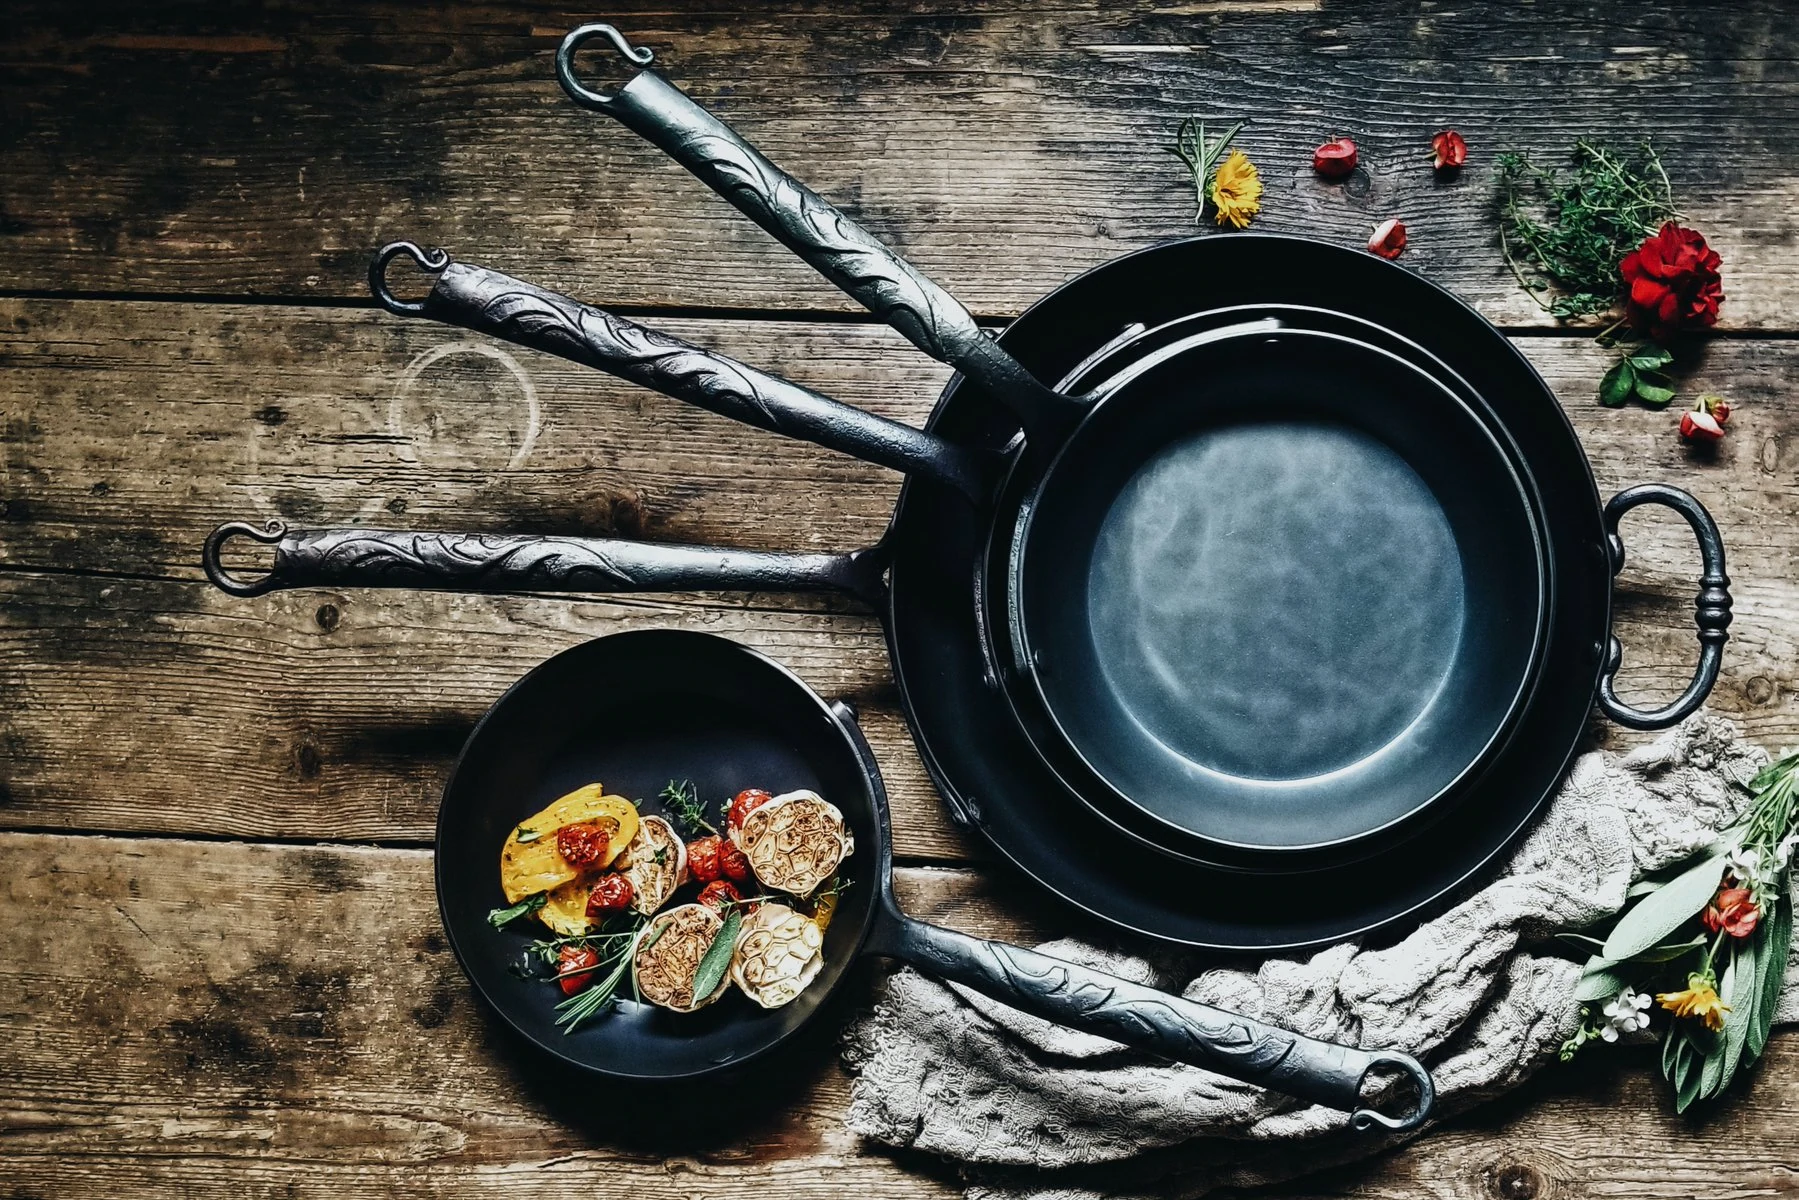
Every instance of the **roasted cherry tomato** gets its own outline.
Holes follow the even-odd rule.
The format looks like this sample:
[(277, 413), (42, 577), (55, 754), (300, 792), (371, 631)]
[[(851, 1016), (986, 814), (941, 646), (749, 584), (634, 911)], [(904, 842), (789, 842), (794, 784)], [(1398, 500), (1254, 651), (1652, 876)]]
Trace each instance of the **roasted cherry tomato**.
[(634, 888), (629, 878), (619, 873), (608, 873), (599, 878), (590, 891), (586, 907), (586, 916), (591, 920), (603, 920), (609, 916), (628, 910), (634, 897)]
[(773, 799), (772, 795), (765, 790), (752, 788), (741, 791), (733, 798), (727, 813), (727, 829), (735, 829), (740, 827), (749, 812)]
[(710, 835), (689, 843), (687, 847), (687, 862), (689, 873), (694, 880), (703, 884), (717, 880), (721, 877), (720, 856), (720, 847), (728, 844), (718, 835)]
[(751, 882), (753, 875), (752, 869), (741, 849), (730, 841), (724, 841), (719, 848), (718, 859), (720, 873), (723, 878), (739, 884)]
[(709, 883), (701, 890), (697, 898), (697, 903), (711, 907), (723, 914), (728, 908), (728, 902), (741, 901), (741, 896), (737, 889), (731, 882), (720, 879)]
[(556, 844), (558, 852), (569, 864), (579, 870), (593, 869), (603, 864), (610, 846), (611, 835), (617, 828), (611, 822), (590, 821), (564, 825), (556, 831)]
[(574, 995), (592, 984), (599, 959), (597, 952), (588, 946), (571, 944), (561, 947), (558, 963), (558, 982), (565, 995)]

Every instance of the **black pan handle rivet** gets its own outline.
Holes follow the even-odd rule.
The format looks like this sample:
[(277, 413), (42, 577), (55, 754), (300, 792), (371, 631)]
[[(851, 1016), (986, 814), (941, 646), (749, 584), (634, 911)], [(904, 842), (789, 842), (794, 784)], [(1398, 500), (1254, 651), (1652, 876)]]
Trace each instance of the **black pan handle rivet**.
[(586, 43), (594, 38), (605, 37), (627, 62), (643, 67), (653, 62), (654, 54), (648, 47), (634, 47), (616, 27), (603, 23), (590, 23), (576, 28), (567, 34), (557, 51), (555, 65), (559, 81), (571, 98), (582, 105), (603, 110), (616, 99), (616, 92), (604, 93), (588, 88), (577, 79), (574, 68), (574, 57)]
[(1700, 550), (1702, 562), (1701, 588), (1695, 599), (1695, 620), (1701, 655), (1692, 680), (1680, 698), (1657, 710), (1640, 710), (1619, 699), (1615, 690), (1615, 675), (1622, 661), (1621, 645), (1615, 636), (1609, 637), (1604, 668), (1599, 682), (1598, 703), (1607, 716), (1630, 729), (1655, 730), (1670, 727), (1698, 710), (1716, 683), (1733, 613), (1723, 543), (1715, 521), (1696, 498), (1681, 489), (1661, 484), (1646, 484), (1621, 491), (1607, 504), (1603, 514), (1614, 575), (1623, 569), (1626, 549), (1617, 528), (1624, 513), (1642, 504), (1661, 504), (1679, 513), (1692, 528)]

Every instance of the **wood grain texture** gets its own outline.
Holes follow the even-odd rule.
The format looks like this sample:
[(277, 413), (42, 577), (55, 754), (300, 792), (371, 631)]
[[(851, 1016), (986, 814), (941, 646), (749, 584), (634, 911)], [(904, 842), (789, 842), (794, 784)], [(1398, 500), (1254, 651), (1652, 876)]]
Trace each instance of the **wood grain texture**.
[[(233, 518), (567, 533), (624, 533), (767, 548), (844, 549), (873, 541), (889, 517), (897, 476), (722, 420), (540, 354), (485, 355), (494, 347), (427, 324), (356, 311), (132, 302), (0, 301), (0, 504), (0, 686), (21, 700), (0, 711), (2, 816), (9, 826), (411, 842), (429, 839), (437, 795), (462, 738), (505, 685), (546, 656), (588, 636), (659, 623), (741, 636), (788, 663), (823, 692), (857, 699), (894, 794), (900, 854), (961, 860), (972, 848), (951, 830), (902, 724), (877, 622), (849, 600), (757, 594), (556, 599), (312, 590), (238, 601), (198, 582), (197, 547), (213, 524)], [(1712, 507), (1726, 534), (1739, 611), (1715, 703), (1772, 745), (1799, 735), (1794, 634), (1799, 612), (1793, 529), (1799, 528), (1798, 404), (1782, 385), (1799, 361), (1799, 342), (1715, 340), (1684, 386), (1726, 391), (1738, 405), (1730, 437), (1711, 455), (1685, 449), (1673, 434), (1674, 414), (1568, 404), (1605, 490), (1658, 478), (1691, 488)], [(881, 328), (791, 321), (663, 321), (664, 325), (901, 420), (922, 421), (942, 374)], [(1695, 550), (1677, 518), (1647, 513), (1626, 523), (1632, 563), (1620, 598), (1628, 696), (1646, 699), (1675, 694), (1691, 671)], [(1584, 398), (1604, 359), (1585, 339), (1530, 337), (1520, 342), (1563, 394)], [(536, 395), (533, 424), (521, 381)]]
[[(218, 844), (0, 833), (8, 920), (0, 924), (0, 1183), (7, 1195), (102, 1200), (174, 1195), (223, 1198), (478, 1197), (554, 1192), (651, 1199), (721, 1195), (940, 1197), (959, 1191), (944, 1165), (859, 1142), (841, 1127), (850, 1083), (835, 1062), (835, 1017), (794, 1045), (756, 1083), (693, 1120), (692, 1101), (652, 1103), (561, 1075), (524, 1052), (472, 996), (444, 941), (435, 910), (428, 852), (398, 849)], [(1780, 1034), (1742, 1098), (1705, 1121), (1676, 1120), (1640, 1053), (1548, 1072), (1521, 1092), (1391, 1154), (1268, 1195), (1434, 1198), (1761, 1195), (1791, 1183), (1789, 1126), (1799, 1105), (1799, 1042)], [(1035, 903), (965, 871), (902, 870), (900, 900), (911, 913), (989, 937), (1034, 940), (1057, 928)], [(850, 999), (863, 1003), (875, 971), (866, 968)]]
[[(1241, 139), (1268, 184), (1259, 229), (1307, 232), (1356, 246), (1382, 218), (1403, 216), (1412, 232), (1406, 263), (1465, 293), (1498, 321), (1543, 323), (1500, 265), (1491, 219), (1493, 154), (1510, 146), (1560, 158), (1579, 135), (1653, 136), (1668, 159), (1682, 208), (1724, 253), (1728, 326), (1794, 329), (1799, 143), (1799, 35), (1782, 0), (1648, 6), (1569, 0), (1529, 5), (1283, 0), (978, 3), (896, 0), (670, 7), (630, 0), (606, 8), (608, 18), (654, 49), (671, 77), (985, 315), (1011, 315), (1079, 269), (1193, 228), (1190, 191), (1163, 145), (1182, 116), (1251, 120)], [(363, 270), (374, 246), (405, 236), (614, 304), (845, 309), (850, 303), (632, 134), (567, 102), (551, 77), (551, 52), (578, 16), (558, 7), (373, 3), (339, 11), (301, 4), (13, 4), (0, 36), (0, 288), (364, 298)], [(1337, 133), (1357, 137), (1367, 171), (1343, 187), (1313, 177), (1310, 149)], [(1446, 125), (1465, 132), (1475, 155), (1459, 180), (1435, 179), (1425, 158), (1431, 134)]]

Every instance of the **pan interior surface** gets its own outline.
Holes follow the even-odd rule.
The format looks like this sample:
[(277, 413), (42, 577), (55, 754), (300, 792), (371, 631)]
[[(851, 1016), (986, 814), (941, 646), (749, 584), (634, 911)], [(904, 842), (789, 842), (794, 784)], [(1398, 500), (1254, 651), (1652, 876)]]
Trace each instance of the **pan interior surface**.
[(1532, 678), (1543, 613), (1544, 569), (1530, 502), (1510, 460), (1475, 413), (1413, 365), (1351, 340), (1296, 330), (1170, 353), (1112, 392), (1053, 467), (1019, 542), (1021, 629), (1045, 706), (1076, 752), (1115, 795), (1186, 835), (1244, 849), (1291, 850), (1340, 844), (1391, 827), (1452, 789), (1502, 736)]
[[(736, 1066), (785, 1040), (825, 1003), (857, 954), (873, 915), (887, 831), (860, 763), (837, 721), (802, 683), (772, 661), (723, 639), (692, 632), (659, 630), (616, 634), (566, 650), (519, 681), (490, 711), (471, 736), (441, 804), (436, 852), (439, 906), (457, 958), (482, 996), (524, 1038), (558, 1058), (601, 1074), (644, 1080), (690, 1078)], [(561, 991), (548, 981), (518, 979), (513, 972), (530, 940), (551, 935), (526, 920), (496, 931), (486, 921), (488, 910), (505, 906), (498, 882), (499, 847), (519, 821), (574, 788), (596, 781), (659, 812), (654, 798), (672, 778), (691, 778), (702, 798), (715, 799), (752, 786), (778, 791), (813, 788), (841, 808), (858, 844), (845, 872), (853, 879), (826, 934), (822, 974), (786, 1007), (764, 1011), (734, 990), (698, 1013), (679, 1014), (632, 1001), (628, 980), (612, 1009), (567, 1035), (554, 1024)]]

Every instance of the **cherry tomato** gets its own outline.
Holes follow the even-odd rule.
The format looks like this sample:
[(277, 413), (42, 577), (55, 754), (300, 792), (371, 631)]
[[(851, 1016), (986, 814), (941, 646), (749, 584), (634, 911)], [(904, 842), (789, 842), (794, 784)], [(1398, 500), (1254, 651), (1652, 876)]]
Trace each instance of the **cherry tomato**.
[(727, 817), (727, 829), (735, 829), (741, 826), (748, 813), (771, 800), (773, 796), (765, 790), (752, 788), (741, 791), (735, 796), (729, 807)]
[(611, 834), (617, 830), (612, 822), (588, 821), (561, 826), (556, 833), (556, 844), (558, 852), (569, 864), (579, 870), (588, 870), (601, 866), (605, 861), (610, 846)]
[(720, 847), (727, 844), (718, 835), (710, 835), (689, 843), (687, 849), (687, 861), (689, 873), (695, 881), (705, 884), (719, 879), (721, 874), (720, 859)]
[(599, 965), (598, 953), (589, 946), (569, 944), (560, 949), (558, 964), (558, 982), (565, 995), (574, 995), (594, 983), (594, 969)]
[(734, 843), (725, 840), (719, 848), (718, 861), (720, 872), (723, 877), (735, 883), (748, 883), (753, 879), (753, 873), (745, 855)]
[(586, 907), (586, 916), (591, 920), (600, 920), (628, 909), (634, 897), (634, 889), (630, 879), (621, 874), (609, 873), (599, 878), (590, 891)]
[(727, 902), (740, 901), (742, 896), (731, 882), (721, 879), (708, 883), (700, 892), (697, 898), (697, 903), (711, 907), (722, 914), (729, 906)]

